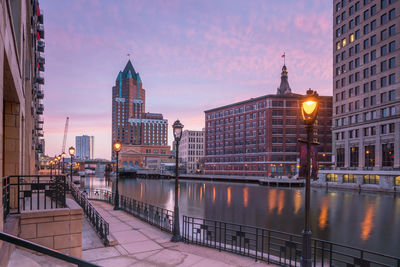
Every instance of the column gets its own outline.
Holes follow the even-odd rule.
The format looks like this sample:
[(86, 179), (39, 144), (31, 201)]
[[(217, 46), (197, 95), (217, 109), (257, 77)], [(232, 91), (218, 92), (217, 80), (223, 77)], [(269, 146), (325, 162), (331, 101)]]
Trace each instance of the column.
[(378, 131), (380, 130), (378, 126), (379, 125), (377, 125), (375, 146), (375, 165), (374, 169), (378, 170), (381, 168), (382, 164), (382, 145), (380, 141), (380, 135)]
[(361, 169), (365, 167), (365, 145), (363, 141), (364, 136), (364, 132), (363, 132), (362, 128), (359, 128), (359, 138), (360, 136), (359, 143), (359, 168)]
[(344, 167), (349, 167), (350, 165), (350, 140), (348, 134), (348, 132), (346, 132), (345, 149), (344, 154), (345, 152), (345, 158)]
[(400, 168), (400, 121), (395, 123), (395, 127), (394, 152), (394, 168)]

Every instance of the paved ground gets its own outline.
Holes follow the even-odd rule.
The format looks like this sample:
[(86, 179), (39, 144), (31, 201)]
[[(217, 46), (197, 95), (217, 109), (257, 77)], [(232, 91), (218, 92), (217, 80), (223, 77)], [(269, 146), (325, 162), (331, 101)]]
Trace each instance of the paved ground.
[[(256, 262), (252, 259), (226, 252), (219, 252), (213, 249), (181, 243), (174, 243), (170, 242), (171, 235), (160, 230), (122, 211), (114, 211), (112, 206), (103, 202), (91, 201), (99, 212), (109, 222), (111, 235), (115, 237), (119, 244), (112, 247), (101, 247), (84, 249), (82, 253), (83, 259), (90, 261), (102, 266), (122, 267), (127, 266), (205, 266), (209, 267), (214, 266), (273, 266), (264, 263)], [(93, 240), (90, 244), (96, 244)]]

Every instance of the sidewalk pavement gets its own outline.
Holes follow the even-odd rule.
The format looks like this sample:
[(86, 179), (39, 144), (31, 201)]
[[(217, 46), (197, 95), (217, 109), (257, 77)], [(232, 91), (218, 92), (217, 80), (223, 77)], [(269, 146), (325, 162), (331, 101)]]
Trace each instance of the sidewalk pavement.
[[(83, 244), (82, 258), (86, 260), (102, 266), (122, 267), (127, 266), (208, 266), (206, 267), (216, 266), (220, 267), (227, 266), (276, 266), (274, 265), (269, 265), (263, 262), (255, 262), (254, 259), (225, 252), (220, 252), (214, 249), (188, 244), (182, 242), (176, 243), (170, 242), (171, 234), (162, 231), (121, 210), (114, 211), (112, 206), (108, 203), (97, 201), (90, 201), (97, 210), (109, 224), (110, 228), (110, 233), (117, 241), (119, 245), (107, 247), (102, 246), (101, 243), (95, 241), (93, 234), (84, 237)], [(85, 243), (89, 245), (86, 248)]]

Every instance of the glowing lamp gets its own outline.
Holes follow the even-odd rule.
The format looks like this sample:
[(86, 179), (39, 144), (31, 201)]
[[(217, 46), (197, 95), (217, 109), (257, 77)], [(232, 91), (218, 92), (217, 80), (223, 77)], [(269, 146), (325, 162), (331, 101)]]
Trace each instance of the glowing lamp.
[(173, 128), (173, 132), (175, 141), (178, 142), (181, 140), (182, 132), (182, 130), (184, 126), (179, 120), (176, 120), (172, 126)]
[(122, 144), (121, 143), (117, 141), (118, 142), (116, 142), (113, 144), (113, 148), (114, 152), (118, 152), (116, 153), (120, 152), (121, 148), (122, 148)]
[(75, 148), (71, 146), (69, 149), (69, 154), (72, 156), (76, 155), (75, 154)]
[(319, 107), (318, 96), (317, 92), (310, 89), (309, 88), (306, 95), (303, 99), (301, 103), (301, 112), (303, 120), (306, 125), (313, 125), (317, 117)]

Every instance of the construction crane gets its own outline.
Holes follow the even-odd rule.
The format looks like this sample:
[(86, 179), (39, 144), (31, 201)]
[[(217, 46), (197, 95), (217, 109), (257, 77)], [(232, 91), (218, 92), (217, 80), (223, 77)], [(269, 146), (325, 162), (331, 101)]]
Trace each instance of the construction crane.
[(62, 153), (65, 153), (65, 149), (67, 137), (68, 128), (69, 118), (68, 116), (66, 119), (64, 133), (62, 148)]

